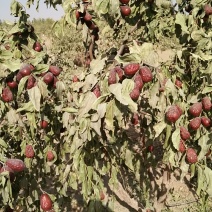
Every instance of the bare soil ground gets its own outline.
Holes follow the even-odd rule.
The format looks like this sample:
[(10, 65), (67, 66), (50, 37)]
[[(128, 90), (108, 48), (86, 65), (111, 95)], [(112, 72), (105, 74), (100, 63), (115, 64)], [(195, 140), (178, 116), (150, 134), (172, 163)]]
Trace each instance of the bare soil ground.
[[(104, 181), (105, 189), (105, 199), (97, 203), (102, 205), (104, 207), (96, 207), (96, 212), (102, 212), (100, 211), (111, 212), (167, 212), (198, 212), (203, 211), (201, 208), (201, 202), (197, 196), (189, 174), (185, 176), (183, 180), (180, 180), (180, 173), (177, 169), (169, 175), (166, 164), (159, 163), (155, 168), (151, 168), (148, 170), (149, 176), (151, 183), (151, 188), (148, 202), (146, 206), (141, 202), (139, 202), (137, 197), (132, 195), (130, 189), (124, 186), (121, 179), (116, 188), (110, 187), (108, 183), (109, 178), (105, 177), (105, 183)], [(72, 209), (72, 211), (86, 212), (90, 211), (88, 206), (82, 207), (83, 201), (82, 196), (78, 195), (73, 201), (72, 206), (75, 205)], [(138, 130), (131, 126), (129, 126), (128, 130), (128, 134), (134, 142), (136, 150), (139, 146), (141, 137)], [(160, 160), (162, 156), (163, 152), (162, 145), (159, 143), (155, 143), (154, 146), (153, 154), (157, 155), (158, 159)], [(130, 176), (125, 176), (125, 179), (131, 181)]]

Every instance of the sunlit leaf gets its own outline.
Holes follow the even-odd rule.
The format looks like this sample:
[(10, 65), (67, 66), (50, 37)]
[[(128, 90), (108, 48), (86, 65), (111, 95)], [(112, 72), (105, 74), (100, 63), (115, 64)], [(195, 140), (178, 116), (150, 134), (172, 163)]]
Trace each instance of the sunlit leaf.
[(40, 103), (41, 97), (40, 88), (39, 90), (38, 86), (34, 86), (34, 87), (28, 90), (29, 98), (33, 105), (35, 109), (35, 110), (40, 111)]

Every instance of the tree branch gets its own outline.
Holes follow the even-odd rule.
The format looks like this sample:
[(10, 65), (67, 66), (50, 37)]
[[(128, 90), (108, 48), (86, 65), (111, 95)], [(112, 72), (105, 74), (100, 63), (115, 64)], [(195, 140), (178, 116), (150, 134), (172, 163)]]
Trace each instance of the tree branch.
[(138, 20), (136, 24), (128, 31), (123, 39), (122, 44), (122, 45), (119, 50), (117, 54), (118, 56), (121, 55), (124, 49), (125, 44), (128, 39), (128, 36), (132, 34), (131, 33), (135, 31), (137, 29), (138, 25), (140, 22), (140, 20)]
[(94, 41), (94, 37), (96, 36), (92, 35), (91, 36), (91, 42), (89, 48), (89, 54), (91, 62), (93, 59), (93, 55)]

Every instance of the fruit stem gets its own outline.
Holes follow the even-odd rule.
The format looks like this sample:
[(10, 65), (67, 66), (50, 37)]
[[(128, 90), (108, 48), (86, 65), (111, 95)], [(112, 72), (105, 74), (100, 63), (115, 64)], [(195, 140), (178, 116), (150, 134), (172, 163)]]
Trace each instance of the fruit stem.
[(39, 187), (42, 193), (47, 193), (40, 187)]

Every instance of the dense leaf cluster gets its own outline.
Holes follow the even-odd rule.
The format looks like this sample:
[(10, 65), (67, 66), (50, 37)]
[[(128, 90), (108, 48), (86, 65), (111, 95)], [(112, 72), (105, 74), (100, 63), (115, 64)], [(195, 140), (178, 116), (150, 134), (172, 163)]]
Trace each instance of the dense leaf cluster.
[[(0, 160), (3, 166), (7, 158), (17, 158), (25, 161), (26, 169), (23, 173), (15, 173), (15, 178), (12, 182), (8, 171), (0, 173), (1, 208), (9, 207), (26, 211), (38, 211), (40, 207), (44, 208), (45, 203), (39, 197), (48, 193), (48, 200), (55, 211), (71, 211), (72, 190), (80, 190), (91, 211), (102, 207), (108, 203), (102, 196), (106, 192), (105, 183), (108, 179), (109, 188), (116, 188), (120, 181), (132, 189), (131, 193), (141, 203), (140, 207), (144, 208), (153, 203), (153, 199), (147, 198), (151, 189), (148, 172), (152, 168), (156, 166), (157, 162), (166, 164), (173, 169), (181, 169), (181, 179), (187, 174), (196, 179), (195, 186), (199, 196), (212, 196), (211, 186), (211, 125), (202, 121), (203, 117), (211, 120), (212, 116), (211, 108), (205, 110), (203, 99), (211, 100), (212, 84), (212, 32), (210, 6), (206, 0), (180, 1), (174, 6), (169, 0), (153, 1), (130, 0), (131, 16), (122, 17), (119, 0), (111, 1), (107, 0), (79, 1), (46, 1), (47, 6), (62, 5), (66, 15), (53, 26), (56, 37), (51, 38), (57, 45), (52, 44), (50, 55), (45, 48), (37, 51), (35, 43), (40, 41), (22, 5), (14, 0), (11, 4), (11, 13), (18, 18), (18, 22), (0, 29), (0, 89), (1, 93), (0, 126)], [(145, 66), (145, 78), (142, 71), (138, 71), (146, 82), (139, 91), (139, 96), (134, 102), (130, 95), (135, 86), (134, 75), (126, 74), (124, 80), (114, 80), (110, 84), (111, 70), (118, 66), (123, 68), (130, 64), (137, 64), (139, 69)], [(76, 10), (83, 13), (88, 11), (92, 16), (92, 22), (99, 31), (99, 39), (93, 40), (93, 31), (76, 15)], [(18, 80), (18, 74), (25, 64), (33, 66), (32, 73), (37, 83), (27, 88), (28, 74)], [(50, 72), (52, 64), (64, 69), (53, 84), (48, 84), (43, 75)], [(157, 142), (163, 149), (162, 161), (152, 148)], [(130, 120), (134, 114), (138, 114), (138, 126), (131, 126)], [(34, 152), (33, 157), (26, 157), (26, 148), (30, 145)], [(16, 81), (18, 85), (8, 90), (8, 78)], [(191, 128), (191, 121), (196, 118), (201, 121), (197, 128)], [(170, 108), (177, 105), (181, 112), (175, 110), (177, 115), (170, 113)], [(183, 140), (182, 129), (190, 136)], [(204, 106), (200, 110), (192, 105), (200, 104)], [(129, 127), (133, 128), (134, 135), (129, 135)], [(27, 5), (33, 5), (35, 0), (28, 0)], [(69, 31), (74, 31), (73, 36), (69, 36)], [(43, 120), (49, 123), (43, 127)], [(110, 196), (108, 201), (110, 205), (112, 201)], [(100, 199), (102, 204), (94, 201)], [(135, 135), (136, 129), (140, 135)], [(190, 106), (195, 113), (191, 113)], [(130, 179), (126, 180), (126, 174)]]

